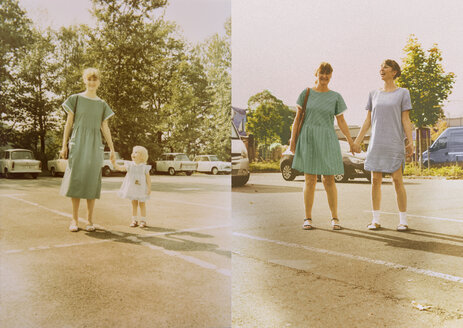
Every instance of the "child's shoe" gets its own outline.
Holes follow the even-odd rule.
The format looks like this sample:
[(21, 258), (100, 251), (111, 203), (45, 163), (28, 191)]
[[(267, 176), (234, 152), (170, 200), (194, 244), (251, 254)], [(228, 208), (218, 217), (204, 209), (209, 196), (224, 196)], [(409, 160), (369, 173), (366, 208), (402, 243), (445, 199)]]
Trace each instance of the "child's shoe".
[(137, 227), (138, 226), (138, 222), (135, 220), (133, 220), (130, 225), (130, 227)]
[(146, 222), (144, 221), (140, 221), (139, 226), (141, 228), (147, 227), (146, 226)]

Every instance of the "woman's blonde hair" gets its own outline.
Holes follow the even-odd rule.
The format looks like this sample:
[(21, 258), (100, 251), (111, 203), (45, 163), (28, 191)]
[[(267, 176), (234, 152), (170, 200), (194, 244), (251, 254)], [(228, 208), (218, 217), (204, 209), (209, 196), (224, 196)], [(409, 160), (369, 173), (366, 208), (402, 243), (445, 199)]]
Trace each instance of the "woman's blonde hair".
[(96, 68), (85, 68), (82, 75), (84, 81), (91, 77), (96, 77), (99, 81), (101, 76), (101, 75), (99, 70)]
[(329, 63), (325, 62), (321, 62), (319, 66), (315, 73), (315, 76), (317, 76), (321, 73), (322, 74), (329, 74), (333, 72), (333, 68), (332, 67)]
[(148, 151), (145, 147), (141, 146), (134, 146), (133, 149), (134, 151), (137, 150), (141, 153), (143, 162), (144, 163), (146, 164), (149, 156), (148, 155)]

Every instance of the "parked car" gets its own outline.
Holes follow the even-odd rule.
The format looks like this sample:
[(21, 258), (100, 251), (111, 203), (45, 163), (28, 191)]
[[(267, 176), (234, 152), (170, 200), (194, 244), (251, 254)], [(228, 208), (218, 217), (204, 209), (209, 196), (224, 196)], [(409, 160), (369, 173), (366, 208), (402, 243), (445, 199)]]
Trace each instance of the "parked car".
[[(349, 151), (350, 149), (348, 142), (340, 140), (339, 142), (340, 144), (344, 168), (344, 174), (335, 175), (334, 177), (336, 182), (346, 182), (350, 179), (359, 178), (366, 178), (369, 182), (371, 179), (371, 174), (364, 169), (364, 164), (366, 157), (366, 152), (357, 153), (354, 157)], [(295, 179), (296, 176), (302, 175), (304, 174), (292, 168), (292, 163), (294, 154), (290, 152), (288, 147), (288, 150), (283, 153), (280, 162), (280, 170), (284, 179), (287, 181), (291, 181)]]
[(428, 166), (428, 161), (431, 166), (437, 164), (443, 164), (448, 163), (457, 164), (455, 163), (463, 164), (463, 127), (450, 127), (445, 130), (435, 141), (430, 147), (429, 151), (424, 151), (422, 154), (422, 163), (426, 166)]
[(159, 160), (155, 160), (155, 172), (166, 172), (172, 176), (179, 172), (185, 172), (188, 176), (192, 175), (194, 171), (196, 171), (198, 164), (190, 160), (186, 154), (182, 153), (165, 153), (160, 156)]
[(5, 178), (10, 178), (14, 175), (27, 173), (31, 175), (35, 180), (41, 172), (41, 161), (35, 160), (32, 151), (25, 149), (9, 149), (4, 151), (0, 155), (0, 171)]
[(231, 163), (229, 162), (220, 161), (216, 155), (199, 155), (194, 157), (194, 161), (198, 165), (196, 170), (199, 172), (208, 173), (215, 175), (219, 173), (231, 173)]
[(250, 176), (249, 166), (249, 162), (247, 149), (243, 141), (242, 141), (234, 124), (231, 121), (231, 139), (232, 173), (232, 187), (236, 187), (245, 185), (248, 181)]
[(47, 161), (47, 167), (51, 175), (54, 177), (61, 175), (61, 176), (64, 175), (65, 170), (67, 165), (67, 159), (61, 159), (58, 153), (53, 160), (51, 160)]
[[(54, 159), (47, 162), (48, 169), (52, 176), (64, 175), (65, 170), (67, 165), (67, 159), (60, 159), (58, 154)], [(115, 169), (112, 164), (110, 160), (110, 152), (105, 150), (104, 155), (104, 160), (102, 166), (102, 172), (103, 176), (108, 176), (112, 173), (117, 172), (122, 172)], [(124, 165), (124, 161), (120, 156), (118, 152), (115, 152), (116, 159), (116, 163), (122, 167)]]

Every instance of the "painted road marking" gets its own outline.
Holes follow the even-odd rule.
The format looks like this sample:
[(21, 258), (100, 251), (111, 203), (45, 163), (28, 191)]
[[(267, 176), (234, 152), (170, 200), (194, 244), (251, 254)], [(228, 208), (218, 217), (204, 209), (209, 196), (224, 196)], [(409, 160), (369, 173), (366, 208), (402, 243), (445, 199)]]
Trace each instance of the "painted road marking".
[[(454, 222), (463, 223), (463, 219), (459, 219), (445, 218), (428, 216), (416, 215), (411, 214), (407, 213), (407, 217), (414, 217), (427, 219), (434, 220), (443, 221)], [(393, 215), (399, 215), (399, 213), (389, 212), (385, 212), (381, 211), (380, 213), (382, 214)], [(367, 212), (371, 213), (371, 210), (366, 210), (363, 212)]]
[(436, 278), (440, 278), (446, 280), (454, 282), (463, 283), (463, 277), (455, 276), (448, 274), (408, 266), (386, 261), (373, 259), (361, 256), (344, 253), (297, 244), (277, 240), (273, 240), (241, 233), (235, 232), (232, 235), (259, 241), (263, 241), (288, 247), (303, 249), (318, 253), (332, 255), (374, 264), (382, 265), (388, 267), (396, 269), (403, 270), (411, 272)]
[[(199, 231), (229, 227), (232, 225), (220, 225), (185, 229), (181, 230), (161, 232), (157, 233), (135, 235), (124, 237), (124, 233), (116, 231), (107, 230), (100, 226), (95, 224), (98, 229), (102, 229), (119, 236), (123, 238), (147, 247), (154, 250), (162, 251), (164, 254), (181, 259), (185, 261), (207, 269), (213, 270), (225, 276), (231, 276), (231, 271), (226, 269), (219, 268), (214, 264), (201, 260), (191, 256), (185, 255), (179, 252), (164, 249), (164, 248), (150, 244), (139, 239), (145, 237), (150, 237), (158, 235), (165, 235), (191, 231)], [(57, 248), (62, 248), (85, 245), (102, 243), (116, 240), (116, 238), (94, 241), (88, 241), (76, 243), (55, 245), (53, 246), (47, 246), (31, 247), (26, 250), (33, 251)], [(10, 195), (7, 197), (32, 205), (59, 215), (72, 218), (71, 214), (66, 213), (51, 209), (39, 204), (19, 198), (15, 196)], [(7, 250), (2, 253), (11, 254), (23, 252), (25, 250)], [(82, 220), (86, 223), (88, 221), (79, 218), (79, 221)]]

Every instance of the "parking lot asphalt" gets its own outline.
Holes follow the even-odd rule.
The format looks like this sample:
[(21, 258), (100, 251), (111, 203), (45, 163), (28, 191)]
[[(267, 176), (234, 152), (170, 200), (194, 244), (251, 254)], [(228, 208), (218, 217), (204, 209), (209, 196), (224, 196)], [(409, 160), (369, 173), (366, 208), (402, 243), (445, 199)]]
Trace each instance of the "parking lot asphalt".
[(371, 186), (366, 179), (358, 179), (348, 183), (337, 184), (340, 220), (344, 230), (332, 231), (330, 227), (330, 214), (322, 182), (317, 184), (313, 214), (313, 231), (301, 230), (304, 217), (303, 196), (303, 176), (291, 182), (284, 181), (279, 173), (252, 174), (247, 186), (232, 189), (233, 240), (232, 273), (233, 327), (463, 327), (463, 181), (439, 179), (405, 179), (405, 185), (408, 196), (408, 215), (410, 231), (401, 233), (395, 230), (399, 220), (393, 184), (389, 178), (384, 179), (382, 190), (381, 220), (383, 228), (377, 232), (365, 229), (371, 219), (370, 196)]
[[(117, 193), (122, 181), (121, 175), (103, 178), (101, 199), (96, 202), (94, 220), (97, 230), (91, 233), (82, 230), (74, 234), (68, 231), (71, 214), (71, 201), (59, 195), (60, 178), (40, 177), (36, 180), (26, 178), (0, 179), (1, 237), (0, 260), (0, 327), (229, 327), (231, 318), (231, 279), (230, 176), (211, 176), (196, 174), (192, 176), (152, 176), (152, 193), (147, 205), (147, 228), (130, 228), (131, 214), (130, 201), (118, 198)], [(85, 227), (85, 203), (81, 202), (79, 227)]]

